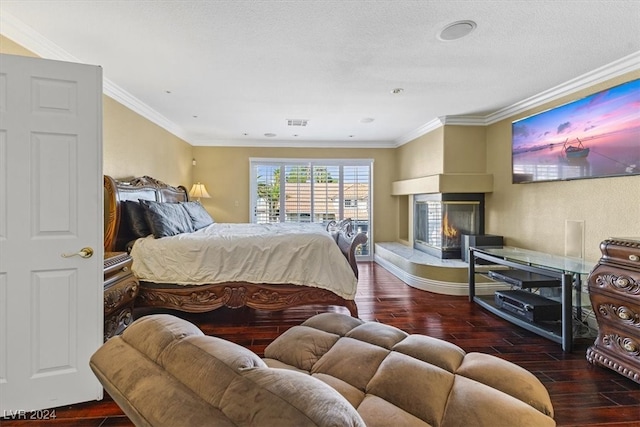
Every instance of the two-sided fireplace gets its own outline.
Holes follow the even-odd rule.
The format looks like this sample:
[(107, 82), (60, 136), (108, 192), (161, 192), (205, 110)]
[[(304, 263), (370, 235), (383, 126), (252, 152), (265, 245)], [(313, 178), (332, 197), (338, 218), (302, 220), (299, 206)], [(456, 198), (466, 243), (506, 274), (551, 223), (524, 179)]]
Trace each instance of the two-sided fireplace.
[(414, 196), (414, 248), (443, 259), (461, 259), (462, 238), (463, 234), (473, 235), (484, 234), (484, 193), (445, 193), (443, 194), (421, 194)]

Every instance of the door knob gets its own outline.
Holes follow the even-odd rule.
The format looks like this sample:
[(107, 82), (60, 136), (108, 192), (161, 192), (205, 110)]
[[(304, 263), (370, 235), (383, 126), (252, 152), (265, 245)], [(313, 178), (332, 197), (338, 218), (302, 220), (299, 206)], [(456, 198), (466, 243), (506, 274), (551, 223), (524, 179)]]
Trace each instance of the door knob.
[(94, 252), (92, 248), (88, 247), (83, 247), (80, 251), (76, 253), (66, 254), (61, 254), (62, 258), (67, 258), (75, 256), (79, 256), (83, 258), (90, 258), (93, 254)]

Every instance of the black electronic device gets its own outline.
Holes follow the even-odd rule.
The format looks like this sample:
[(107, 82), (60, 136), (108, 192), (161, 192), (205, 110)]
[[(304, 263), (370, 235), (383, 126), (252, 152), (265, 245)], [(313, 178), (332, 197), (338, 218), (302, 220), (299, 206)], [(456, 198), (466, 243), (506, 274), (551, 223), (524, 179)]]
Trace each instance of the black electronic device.
[(519, 290), (508, 290), (504, 291), (495, 291), (495, 304), (501, 309), (509, 312), (529, 322), (556, 321), (560, 320), (562, 315), (562, 307), (561, 303), (541, 296), (531, 292)]
[[(468, 262), (468, 249), (471, 247), (499, 248), (503, 247), (503, 236), (491, 235), (472, 235), (462, 234), (462, 240), (461, 257), (462, 261)], [(490, 262), (483, 259), (476, 259), (476, 264), (490, 264)]]
[(561, 280), (553, 277), (521, 270), (490, 270), (488, 273), (489, 277), (495, 280), (503, 282), (521, 288), (557, 287), (561, 286)]

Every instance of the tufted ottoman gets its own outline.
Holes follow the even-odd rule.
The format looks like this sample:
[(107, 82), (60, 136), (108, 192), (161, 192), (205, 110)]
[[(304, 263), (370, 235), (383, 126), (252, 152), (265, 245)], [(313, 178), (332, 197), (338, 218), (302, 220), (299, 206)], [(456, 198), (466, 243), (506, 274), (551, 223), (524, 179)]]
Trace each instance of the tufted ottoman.
[(504, 426), (533, 427), (554, 426), (553, 409), (547, 390), (533, 374), (515, 364), (490, 355), (479, 353), (466, 353), (460, 348), (448, 342), (422, 335), (410, 335), (392, 326), (374, 322), (367, 322), (338, 313), (322, 313), (285, 332), (265, 349), (265, 362), (269, 367), (292, 369), (308, 373), (334, 388), (355, 407), (367, 426), (393, 427), (406, 426)]
[(167, 314), (149, 315), (137, 320), (120, 335), (109, 339), (91, 358), (90, 365), (105, 389), (137, 426), (260, 426), (273, 427), (333, 426), (337, 427), (360, 426), (438, 426), (537, 427), (554, 426), (553, 411), (547, 391), (534, 375), (514, 364), (489, 355), (465, 352), (451, 343), (421, 335), (410, 335), (394, 327), (334, 313), (324, 313), (286, 331), (266, 348), (263, 360), (247, 349), (223, 339), (204, 335), (194, 324)]

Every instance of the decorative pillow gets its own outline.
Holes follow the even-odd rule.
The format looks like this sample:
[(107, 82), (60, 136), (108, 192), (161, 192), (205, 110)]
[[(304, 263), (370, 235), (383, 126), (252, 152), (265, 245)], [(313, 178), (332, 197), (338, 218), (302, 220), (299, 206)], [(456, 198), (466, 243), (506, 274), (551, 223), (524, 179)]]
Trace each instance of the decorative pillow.
[(182, 202), (181, 205), (186, 211), (192, 222), (194, 230), (198, 230), (207, 226), (215, 222), (206, 210), (201, 204), (200, 202), (194, 201), (188, 202)]
[(123, 218), (125, 218), (135, 238), (145, 237), (152, 233), (146, 218), (145, 211), (139, 202), (127, 200), (121, 202), (121, 206), (123, 213)]
[(191, 219), (184, 208), (178, 203), (164, 203), (142, 200), (140, 200), (140, 204), (144, 208), (146, 217), (152, 233), (156, 238), (171, 236), (187, 232), (192, 232), (194, 231)]

